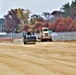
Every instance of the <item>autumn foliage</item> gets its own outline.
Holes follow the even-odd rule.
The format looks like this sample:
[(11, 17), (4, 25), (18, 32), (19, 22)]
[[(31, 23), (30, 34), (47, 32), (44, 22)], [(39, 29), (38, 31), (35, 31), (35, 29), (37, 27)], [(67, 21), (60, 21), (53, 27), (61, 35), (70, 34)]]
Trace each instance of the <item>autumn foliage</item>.
[(48, 22), (37, 22), (35, 25), (35, 29), (38, 30), (39, 30), (43, 27), (47, 27), (51, 30), (55, 32), (64, 32), (68, 31), (66, 32), (71, 31), (76, 31), (76, 22), (70, 17), (66, 17), (68, 18), (57, 18), (55, 22), (54, 23)]
[(22, 26), (22, 31), (26, 30), (26, 32), (29, 28), (29, 25), (28, 24), (24, 24), (26, 25)]

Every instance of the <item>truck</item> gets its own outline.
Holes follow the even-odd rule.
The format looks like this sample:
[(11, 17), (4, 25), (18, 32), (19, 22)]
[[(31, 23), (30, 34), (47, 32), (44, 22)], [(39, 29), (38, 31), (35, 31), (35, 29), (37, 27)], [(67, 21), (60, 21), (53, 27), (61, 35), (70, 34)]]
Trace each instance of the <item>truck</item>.
[(40, 37), (37, 38), (40, 39), (42, 41), (46, 40), (47, 42), (47, 40), (52, 41), (52, 35), (51, 37), (52, 30), (49, 30), (48, 27), (43, 27), (40, 31)]
[(29, 43), (36, 44), (36, 36), (33, 34), (29, 32), (24, 31), (23, 34), (23, 43), (25, 44)]

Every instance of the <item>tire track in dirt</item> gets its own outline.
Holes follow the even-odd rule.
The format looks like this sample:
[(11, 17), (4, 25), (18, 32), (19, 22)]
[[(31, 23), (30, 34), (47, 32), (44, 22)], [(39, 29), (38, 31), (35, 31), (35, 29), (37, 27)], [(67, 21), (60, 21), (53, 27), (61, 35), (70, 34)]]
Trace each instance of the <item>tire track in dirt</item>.
[[(36, 66), (39, 65), (37, 66), (41, 65), (39, 66), (43, 65), (43, 66), (47, 65), (42, 63), (41, 64), (37, 62), (30, 61), (28, 57), (26, 60), (27, 61), (28, 61), (34, 64), (36, 64)], [(23, 60), (17, 57), (13, 57), (16, 59), (23, 61)], [(11, 57), (12, 59), (12, 56), (5, 55), (7, 56), (3, 55), (6, 57), (9, 57), (7, 58)], [(34, 57), (30, 56), (30, 57), (34, 58), (35, 56)], [(52, 60), (50, 60), (54, 62), (53, 63), (55, 62)], [(44, 69), (45, 68), (47, 67), (44, 67)], [(43, 60), (45, 60), (44, 58)], [(37, 59), (38, 59), (38, 58), (37, 57)], [(39, 59), (39, 61), (40, 61), (40, 60)], [(41, 60), (41, 62), (42, 62), (42, 61)], [(49, 63), (50, 63), (50, 62), (49, 61)], [(56, 61), (56, 63), (57, 63), (57, 62)], [(64, 65), (65, 65), (65, 64), (64, 63)], [(47, 68), (47, 69), (48, 69), (49, 68)], [(54, 70), (53, 71), (54, 73)], [(56, 72), (56, 71), (55, 70), (55, 72)], [(58, 72), (58, 71), (57, 70), (57, 72)], [(65, 73), (65, 75), (66, 75), (66, 74)]]
[[(76, 60), (75, 57), (76, 57), (75, 53), (76, 47), (74, 44), (72, 46), (74, 47), (72, 48), (69, 47), (70, 46), (67, 42), (68, 48), (63, 42), (60, 48), (59, 46), (60, 44), (59, 42), (58, 44), (54, 46), (54, 43), (48, 43), (50, 44), (48, 45), (43, 43), (40, 43), (40, 46), (39, 44), (35, 45), (14, 45), (16, 46), (12, 45), (0, 45), (0, 66), (1, 64), (0, 68), (0, 75), (72, 75), (76, 75), (76, 71), (75, 73), (76, 67), (76, 63), (75, 65)], [(6, 72), (4, 74), (2, 71)], [(3, 69), (1, 67), (5, 67)], [(66, 49), (64, 48), (66, 47)], [(51, 47), (50, 45), (51, 44)], [(2, 50), (3, 49), (5, 50)], [(7, 72), (7, 74), (6, 73)]]
[[(27, 60), (23, 60), (24, 59), (14, 58), (15, 59), (11, 58), (11, 57), (5, 56), (5, 58), (2, 58), (2, 59), (0, 58), (1, 60), (0, 60), (0, 63), (3, 63), (5, 64), (11, 68), (15, 69), (16, 71), (18, 70), (18, 71), (22, 71), (23, 73), (28, 73), (26, 75), (30, 75), (34, 73), (36, 73), (36, 75), (39, 75), (38, 72), (36, 73), (36, 69), (38, 69), (37, 71), (39, 71), (40, 72), (40, 75), (42, 75), (43, 74), (46, 75), (46, 74), (49, 75), (50, 74), (50, 71), (47, 70), (46, 68), (42, 68), (42, 67), (40, 67), (40, 66), (34, 63), (31, 63), (30, 61)], [(14, 62), (13, 61), (11, 62), (11, 60), (14, 60)], [(5, 59), (8, 58), (7, 61)], [(21, 75), (25, 75), (25, 74), (21, 74)], [(54, 73), (51, 74), (54, 75)], [(29, 69), (31, 69), (30, 71)], [(10, 60), (10, 59), (12, 59)], [(20, 62), (20, 61), (22, 61)], [(27, 66), (27, 65), (29, 65)], [(9, 59), (9, 60), (8, 59)], [(34, 71), (35, 71), (35, 72)]]

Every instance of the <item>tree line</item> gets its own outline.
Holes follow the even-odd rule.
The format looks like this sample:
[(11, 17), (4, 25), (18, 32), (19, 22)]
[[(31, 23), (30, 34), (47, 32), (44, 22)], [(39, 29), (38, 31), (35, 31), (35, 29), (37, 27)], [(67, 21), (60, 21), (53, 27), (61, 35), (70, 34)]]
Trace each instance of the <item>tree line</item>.
[(63, 4), (59, 11), (57, 10), (54, 11), (50, 13), (51, 12), (44, 12), (40, 15), (36, 14), (32, 14), (31, 16), (31, 11), (28, 9), (24, 10), (26, 9), (21, 8), (11, 9), (9, 12), (8, 10), (8, 14), (4, 15), (4, 17), (6, 20), (6, 22), (4, 26), (4, 31), (8, 33), (12, 32), (19, 33), (25, 30), (28, 31), (33, 31), (34, 29), (34, 32), (39, 32), (39, 30), (43, 27), (47, 27), (53, 31), (54, 32), (59, 32), (72, 31), (76, 31), (76, 1), (72, 1), (71, 5), (69, 2), (64, 4), (64, 6)]

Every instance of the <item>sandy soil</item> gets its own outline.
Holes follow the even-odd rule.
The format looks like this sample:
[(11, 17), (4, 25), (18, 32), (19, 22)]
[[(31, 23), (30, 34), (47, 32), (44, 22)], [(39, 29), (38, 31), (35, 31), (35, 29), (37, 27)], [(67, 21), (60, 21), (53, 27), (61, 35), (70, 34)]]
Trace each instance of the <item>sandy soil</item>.
[(31, 45), (25, 45), (21, 43), (22, 44), (15, 44), (17, 43), (11, 44), (13, 43), (8, 44), (10, 43), (4, 44), (6, 43), (0, 43), (0, 75), (76, 75), (76, 42), (47, 42), (49, 43), (45, 42), (38, 42), (38, 43)]

